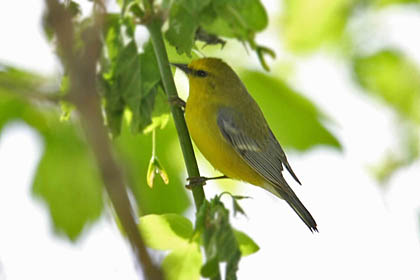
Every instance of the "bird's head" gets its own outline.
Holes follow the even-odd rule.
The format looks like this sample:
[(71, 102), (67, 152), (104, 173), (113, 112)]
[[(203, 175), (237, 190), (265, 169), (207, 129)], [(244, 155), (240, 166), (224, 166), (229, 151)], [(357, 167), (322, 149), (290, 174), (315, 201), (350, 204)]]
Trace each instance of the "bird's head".
[(190, 85), (190, 93), (192, 87), (198, 90), (211, 91), (214, 93), (220, 92), (220, 89), (228, 89), (232, 87), (237, 85), (237, 83), (241, 83), (238, 76), (236, 74), (227, 64), (220, 59), (216, 58), (203, 58), (194, 60), (189, 64), (182, 64), (172, 63), (172, 65), (183, 71), (188, 77)]

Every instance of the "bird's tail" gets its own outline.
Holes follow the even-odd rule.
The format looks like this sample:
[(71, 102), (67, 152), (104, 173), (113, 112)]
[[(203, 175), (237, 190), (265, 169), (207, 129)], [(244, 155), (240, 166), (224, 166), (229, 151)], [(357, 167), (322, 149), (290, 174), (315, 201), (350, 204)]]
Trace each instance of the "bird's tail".
[(283, 199), (287, 202), (300, 218), (307, 226), (312, 232), (318, 232), (317, 225), (314, 219), (310, 213), (305, 207), (284, 179), (282, 177), (281, 183), (273, 184), (274, 188), (268, 189), (269, 191)]
[(282, 196), (285, 200), (291, 207), (312, 232), (318, 232), (317, 225), (314, 219), (310, 213), (305, 207), (294, 193), (292, 194), (294, 195), (288, 195)]

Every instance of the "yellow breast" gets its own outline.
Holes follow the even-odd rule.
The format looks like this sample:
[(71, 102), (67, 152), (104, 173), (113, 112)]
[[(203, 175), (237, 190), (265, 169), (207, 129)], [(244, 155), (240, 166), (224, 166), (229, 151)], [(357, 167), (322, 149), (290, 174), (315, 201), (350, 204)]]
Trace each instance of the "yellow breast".
[(261, 186), (265, 183), (264, 179), (248, 165), (224, 138), (217, 124), (217, 114), (220, 104), (214, 103), (207, 99), (188, 98), (185, 114), (186, 122), (191, 136), (194, 142), (200, 151), (204, 156), (212, 165), (216, 169), (231, 178), (245, 181), (254, 185)]

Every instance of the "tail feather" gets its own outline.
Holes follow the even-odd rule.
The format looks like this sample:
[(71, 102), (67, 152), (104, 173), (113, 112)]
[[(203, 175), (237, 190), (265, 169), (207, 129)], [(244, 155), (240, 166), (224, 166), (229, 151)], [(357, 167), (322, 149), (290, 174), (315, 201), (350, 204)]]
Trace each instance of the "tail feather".
[(310, 213), (301, 202), (296, 195), (291, 196), (287, 195), (289, 197), (283, 197), (300, 218), (307, 226), (311, 231), (312, 232), (318, 232), (317, 225), (314, 219)]
[(284, 179), (283, 176), (281, 181), (271, 185), (272, 188), (267, 188), (269, 191), (285, 200), (287, 202), (300, 218), (312, 232), (318, 232), (317, 225), (314, 219), (310, 213), (305, 207)]

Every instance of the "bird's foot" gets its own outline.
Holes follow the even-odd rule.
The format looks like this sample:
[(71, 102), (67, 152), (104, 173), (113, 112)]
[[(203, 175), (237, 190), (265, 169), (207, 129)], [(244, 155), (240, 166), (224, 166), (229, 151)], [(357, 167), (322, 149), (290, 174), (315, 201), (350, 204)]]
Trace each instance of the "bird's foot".
[(185, 111), (186, 103), (186, 102), (177, 96), (172, 96), (168, 98), (169, 103), (174, 106), (180, 107), (183, 111)]
[(201, 186), (205, 185), (208, 180), (212, 180), (221, 179), (229, 178), (225, 175), (221, 175), (223, 176), (211, 177), (206, 177), (202, 176), (196, 177), (191, 177), (187, 178), (188, 183), (189, 182), (186, 186), (187, 189), (191, 189), (196, 186)]

